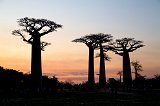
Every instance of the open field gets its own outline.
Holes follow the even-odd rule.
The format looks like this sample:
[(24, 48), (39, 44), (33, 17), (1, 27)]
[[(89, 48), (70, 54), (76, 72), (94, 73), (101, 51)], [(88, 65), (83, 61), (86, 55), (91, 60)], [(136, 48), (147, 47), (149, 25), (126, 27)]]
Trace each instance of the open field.
[(8, 97), (1, 97), (0, 102), (0, 106), (160, 106), (160, 94), (158, 93), (136, 93), (121, 93), (119, 92), (118, 94), (104, 93), (83, 92), (61, 92), (61, 93), (45, 95), (33, 96), (20, 96), (14, 97), (16, 96)]

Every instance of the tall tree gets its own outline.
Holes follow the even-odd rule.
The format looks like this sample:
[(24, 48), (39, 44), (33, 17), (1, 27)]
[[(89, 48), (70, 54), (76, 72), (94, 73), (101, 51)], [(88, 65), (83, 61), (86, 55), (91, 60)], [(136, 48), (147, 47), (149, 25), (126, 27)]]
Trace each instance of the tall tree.
[[(105, 65), (105, 56), (104, 52), (107, 52), (110, 48), (111, 47), (106, 44), (112, 41), (112, 36), (109, 34), (97, 33), (99, 34), (96, 34), (94, 35), (97, 40), (97, 43), (99, 47), (100, 51), (100, 62), (99, 77), (99, 86), (100, 88), (104, 88), (106, 85), (106, 80)], [(104, 46), (105, 47), (105, 51), (104, 48)], [(105, 43), (105, 46), (104, 45)]]
[(78, 38), (71, 41), (74, 42), (78, 43), (76, 42), (83, 43), (89, 48), (89, 56), (88, 65), (89, 63), (88, 68), (88, 88), (89, 90), (93, 90), (94, 88), (95, 81), (94, 76), (94, 52), (95, 48), (99, 47), (98, 46), (96, 42), (97, 42), (95, 36), (94, 38), (94, 34), (88, 34), (90, 35), (86, 35), (80, 38)]
[(114, 43), (110, 44), (113, 46), (112, 51), (121, 56), (123, 56), (123, 82), (125, 87), (131, 87), (132, 82), (131, 71), (130, 61), (129, 52), (132, 52), (139, 48), (144, 46), (142, 41), (138, 41), (133, 38), (123, 38), (121, 39), (117, 39)]
[(132, 61), (131, 64), (134, 68), (135, 72), (134, 71), (135, 75), (135, 81), (137, 81), (139, 74), (140, 76), (139, 72), (142, 71), (143, 71), (142, 66), (139, 61)]
[[(33, 88), (37, 90), (41, 90), (42, 88), (42, 74), (41, 57), (41, 50), (44, 50), (44, 47), (50, 44), (51, 43), (44, 42), (40, 40), (42, 36), (43, 36), (51, 32), (56, 31), (57, 28), (61, 28), (63, 26), (59, 24), (56, 24), (55, 22), (45, 19), (38, 19), (25, 17), (25, 18), (18, 19), (18, 24), (23, 28), (20, 30), (16, 30), (12, 31), (13, 36), (14, 35), (21, 36), (23, 40), (24, 41), (32, 45), (31, 68), (32, 84)], [(29, 40), (25, 35), (27, 33), (28, 33), (29, 37), (28, 36)]]
[[(104, 66), (103, 65), (100, 65), (102, 67), (103, 66), (103, 68), (100, 68), (100, 69), (104, 69), (104, 70), (101, 71), (101, 70), (99, 70), (99, 73), (101, 73), (101, 74), (96, 74), (99, 75), (99, 86), (100, 88), (105, 88), (105, 85), (106, 85), (106, 73), (105, 73), (105, 69), (106, 67), (105, 67), (105, 63)], [(103, 60), (104, 60), (104, 63), (105, 61), (110, 61), (111, 60), (111, 57), (108, 56), (107, 54), (104, 52), (104, 59)], [(99, 53), (96, 55), (96, 59), (97, 57), (100, 57), (100, 54)], [(102, 80), (102, 79), (104, 79)], [(102, 61), (102, 60), (101, 60)], [(103, 82), (102, 82), (103, 81)]]

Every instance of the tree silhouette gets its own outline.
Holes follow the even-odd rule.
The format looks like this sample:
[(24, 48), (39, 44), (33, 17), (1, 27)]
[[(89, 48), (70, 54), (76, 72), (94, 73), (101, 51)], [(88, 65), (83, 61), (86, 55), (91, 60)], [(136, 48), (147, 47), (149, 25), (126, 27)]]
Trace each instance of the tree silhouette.
[(97, 39), (96, 39), (94, 34), (89, 34), (91, 35), (87, 35), (80, 38), (75, 39), (71, 42), (76, 42), (77, 44), (77, 42), (86, 44), (86, 45), (89, 49), (89, 58), (88, 73), (88, 88), (89, 90), (93, 90), (94, 88), (95, 81), (94, 76), (94, 52), (95, 48), (99, 47), (98, 46), (96, 42), (97, 42)]
[[(102, 74), (96, 74), (99, 75), (99, 86), (100, 88), (104, 88), (106, 84), (106, 78), (105, 69), (105, 64), (104, 65), (104, 66), (102, 65), (99, 66), (103, 66), (103, 68), (100, 69), (103, 69), (104, 67), (104, 70), (100, 71), (102, 70), (98, 70), (101, 72), (98, 72)], [(105, 52), (103, 56), (104, 56), (104, 60), (103, 58), (104, 62), (104, 64), (106, 60), (107, 61), (110, 61), (111, 60), (111, 56), (110, 58)], [(96, 58), (101, 56), (99, 55), (101, 54), (98, 54), (97, 53)], [(101, 59), (101, 61), (102, 61), (102, 60)], [(103, 81), (103, 82), (102, 83), (102, 81)]]
[[(12, 31), (13, 36), (14, 35), (21, 36), (23, 40), (24, 41), (32, 45), (32, 53), (31, 66), (31, 70), (32, 82), (34, 89), (38, 90), (39, 88), (41, 91), (42, 85), (42, 74), (41, 57), (41, 50), (44, 50), (45, 47), (51, 43), (48, 43), (40, 40), (42, 36), (43, 36), (51, 32), (56, 31), (57, 28), (61, 28), (63, 26), (55, 23), (55, 22), (45, 19), (38, 19), (25, 17), (25, 18), (18, 19), (18, 22), (19, 26), (24, 27), (20, 30), (16, 30)], [(29, 39), (27, 39), (26, 35), (25, 37), (25, 33), (29, 33), (27, 34), (30, 35)]]
[[(95, 38), (97, 39), (97, 43), (99, 47), (100, 51), (100, 62), (99, 77), (99, 86), (100, 88), (104, 88), (106, 85), (106, 80), (105, 65), (105, 58), (107, 59), (108, 58), (106, 54), (106, 57), (105, 56), (104, 52), (106, 52), (111, 48), (107, 45), (103, 46), (105, 45), (102, 45), (108, 43), (112, 41), (112, 36), (110, 34), (106, 34), (100, 33), (99, 34), (95, 34)], [(105, 51), (104, 49), (105, 47)]]
[(135, 75), (135, 84), (137, 84), (137, 81), (138, 77), (142, 76), (138, 73), (141, 71), (143, 71), (142, 66), (139, 62), (140, 61), (132, 61), (131, 64), (134, 68), (135, 72), (134, 71)]
[[(111, 57), (109, 57), (105, 52), (104, 55), (104, 60), (107, 61), (111, 61)], [(100, 57), (100, 56), (99, 52), (97, 55), (96, 53), (96, 58)]]
[[(101, 70), (99, 70), (99, 73), (101, 72), (101, 77), (100, 74), (96, 74), (99, 75), (99, 82), (101, 82), (101, 83), (99, 83), (99, 86), (100, 88), (104, 88), (106, 83), (104, 83), (104, 82), (106, 82), (106, 74), (105, 74), (105, 64), (104, 64), (104, 66), (102, 64), (103, 68), (100, 69), (103, 69), (104, 68), (103, 73), (101, 72)], [(103, 60), (104, 60), (104, 63), (105, 63), (105, 61), (111, 61), (111, 57), (108, 56), (108, 55), (105, 53), (107, 51), (103, 50), (103, 56), (104, 56), (104, 59)], [(100, 53), (97, 54), (96, 56), (96, 58), (100, 57)], [(102, 78), (104, 79), (102, 80)], [(103, 81), (103, 83), (101, 81)], [(101, 60), (102, 61), (102, 60)], [(104, 73), (104, 74), (103, 74)]]
[(116, 74), (119, 75), (120, 81), (120, 86), (122, 82), (122, 71), (120, 71)]
[(121, 56), (123, 56), (123, 82), (125, 87), (130, 87), (132, 82), (131, 71), (130, 61), (129, 52), (132, 52), (139, 48), (145, 46), (141, 43), (143, 43), (142, 41), (138, 41), (133, 38), (121, 38), (123, 39), (118, 39), (114, 42), (111, 44), (113, 46), (112, 51)]

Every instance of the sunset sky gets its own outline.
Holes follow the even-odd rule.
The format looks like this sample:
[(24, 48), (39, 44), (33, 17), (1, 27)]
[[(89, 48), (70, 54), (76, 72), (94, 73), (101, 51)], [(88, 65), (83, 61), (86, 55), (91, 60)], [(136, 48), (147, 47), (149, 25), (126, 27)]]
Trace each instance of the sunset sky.
[[(156, 74), (160, 74), (160, 0), (0, 0), (0, 14), (1, 12), (0, 21), (0, 65), (6, 68), (10, 68), (22, 71), (22, 72), (26, 73), (30, 72), (31, 56), (31, 45), (27, 44), (19, 37), (11, 35), (11, 32), (16, 29), (21, 29), (17, 23), (17, 19), (26, 17), (33, 18), (43, 18), (54, 21), (58, 24), (62, 24), (63, 28), (42, 37), (42, 40), (49, 42), (53, 45), (48, 46), (44, 52), (42, 52), (42, 65), (44, 74), (49, 74), (54, 75), (61, 80), (71, 80), (75, 82), (81, 82), (87, 80), (88, 60), (88, 48), (84, 44), (71, 42), (73, 39), (78, 38), (87, 34), (94, 33), (102, 33), (111, 34), (115, 40), (124, 37), (132, 37), (138, 40), (142, 40), (146, 46), (142, 48), (138, 49), (132, 53), (130, 53), (130, 57), (132, 61), (137, 60), (142, 64), (144, 70), (141, 74), (148, 77), (152, 77)], [(106, 62), (106, 74), (107, 78), (112, 78), (110, 77), (119, 78), (116, 74), (117, 72), (122, 70), (122, 57), (117, 55), (112, 52), (108, 52), (108, 55), (112, 58), (110, 62)], [(95, 57), (95, 76), (97, 80), (97, 74), (99, 70), (99, 59)], [(100, 51), (96, 50), (95, 54)]]

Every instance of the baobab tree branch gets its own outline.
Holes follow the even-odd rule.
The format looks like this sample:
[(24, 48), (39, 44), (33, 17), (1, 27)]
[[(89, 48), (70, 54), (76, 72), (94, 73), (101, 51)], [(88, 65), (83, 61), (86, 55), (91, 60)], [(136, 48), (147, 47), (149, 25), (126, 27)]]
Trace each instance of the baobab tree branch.
[[(107, 61), (111, 61), (111, 57), (109, 57), (105, 52), (104, 55), (104, 59)], [(100, 57), (100, 54), (98, 52), (95, 57), (96, 58)]]
[[(51, 32), (56, 31), (57, 28), (62, 27), (62, 25), (59, 25), (53, 22), (49, 21), (48, 21), (44, 24), (46, 28), (47, 27), (50, 29), (43, 31), (45, 32), (40, 33), (41, 36), (45, 35)], [(41, 28), (42, 29), (45, 27)]]
[(51, 43), (46, 42), (42, 41), (41, 44), (41, 50), (44, 51), (45, 49), (44, 48), (49, 45), (51, 45)]
[(125, 43), (121, 45), (124, 45), (124, 48), (127, 48), (128, 47), (128, 43), (130, 42), (126, 41), (128, 42), (123, 42)]
[(144, 45), (139, 45), (135, 47), (129, 49), (128, 52), (132, 52), (141, 47), (146, 46)]
[[(55, 22), (44, 19), (37, 19), (25, 17), (26, 18), (19, 19), (18, 21), (19, 25), (25, 27), (24, 31), (29, 32), (32, 36), (34, 32), (35, 33), (38, 33), (38, 35), (42, 36), (54, 31), (56, 31), (56, 29), (61, 27), (63, 26), (55, 23)], [(44, 31), (41, 31), (42, 30)]]
[(103, 47), (105, 51), (106, 52), (110, 50), (113, 50), (115, 48), (110, 45), (104, 45)]
[(46, 30), (40, 34), (42, 36), (47, 34), (53, 31), (54, 31), (54, 30), (50, 28), (49, 30)]
[(86, 39), (82, 38), (77, 38), (79, 39), (72, 40), (72, 42), (77, 42), (75, 43), (79, 42), (77, 43), (83, 43), (87, 44), (88, 43)]
[[(146, 45), (140, 44), (139, 45), (135, 45), (130, 47), (130, 48), (128, 49), (129, 52), (131, 52), (137, 49)], [(137, 43), (138, 44), (138, 43)]]
[(22, 18), (18, 20), (19, 25), (25, 27), (30, 27), (30, 29), (35, 30), (34, 27), (35, 25), (34, 20), (36, 19), (32, 18), (34, 19), (30, 19), (27, 17), (23, 18)]
[(33, 32), (28, 25), (27, 27), (26, 25), (25, 29), (22, 30), (29, 33), (29, 35), (31, 35), (33, 34)]
[(115, 54), (117, 54), (121, 56), (123, 56), (123, 52), (119, 52), (115, 51)]
[(87, 36), (73, 40), (72, 41), (72, 42), (76, 42), (77, 44), (77, 42), (86, 44), (88, 47), (92, 47), (93, 49), (97, 48), (97, 47), (93, 39), (89, 38), (87, 37), (89, 36)]
[(25, 39), (22, 40), (25, 41), (30, 44), (34, 43), (33, 42), (33, 37), (31, 37), (31, 38), (27, 40)]
[(40, 22), (40, 27), (36, 29), (38, 30), (36, 31), (40, 31), (42, 28), (43, 30), (43, 28), (45, 25), (41, 23)]
[(132, 40), (132, 43), (130, 40), (129, 44), (130, 48), (134, 47), (138, 45), (142, 45), (143, 42), (141, 41)]
[(32, 36), (30, 39), (27, 40), (24, 36), (26, 36), (22, 34), (20, 30), (16, 30), (12, 31), (12, 34), (16, 36), (21, 36), (23, 40), (24, 41), (30, 44), (32, 44), (32, 38), (33, 40)]
[(16, 36), (21, 36), (24, 40), (25, 38), (23, 34), (22, 34), (20, 30), (16, 30), (12, 31), (12, 34)]
[(122, 50), (122, 48), (120, 44), (119, 45), (117, 41), (117, 43), (115, 42), (111, 42), (113, 43), (109, 43), (110, 47), (112, 47), (112, 49), (116, 49), (120, 51)]
[(117, 54), (119, 54), (118, 51), (125, 51), (132, 52), (137, 49), (144, 46), (142, 43), (144, 42), (140, 41), (133, 40), (135, 39), (133, 38), (123, 38), (121, 39), (117, 39), (116, 42), (112, 43), (111, 44), (113, 48), (112, 51), (116, 53)]
[(118, 51), (123, 51), (125, 50), (121, 47), (122, 48), (114, 46), (109, 50), (115, 51), (113, 52)]

